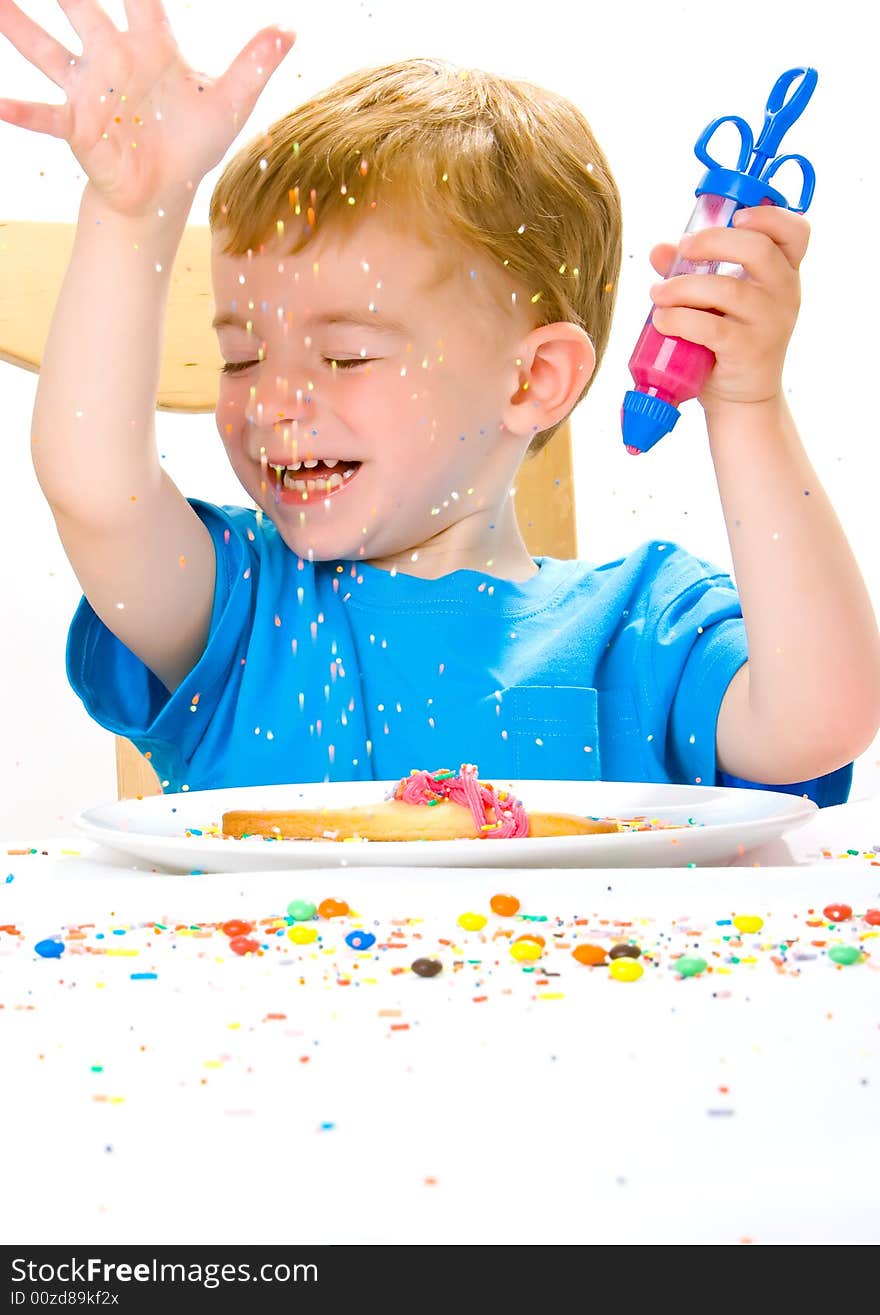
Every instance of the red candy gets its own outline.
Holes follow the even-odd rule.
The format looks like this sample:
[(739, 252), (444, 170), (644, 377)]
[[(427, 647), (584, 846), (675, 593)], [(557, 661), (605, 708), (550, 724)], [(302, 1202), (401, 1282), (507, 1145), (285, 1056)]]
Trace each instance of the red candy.
[(827, 920), (837, 923), (847, 920), (852, 917), (853, 909), (848, 905), (842, 903), (838, 904), (830, 904), (823, 909), (823, 914)]
[(257, 941), (243, 935), (231, 937), (229, 942), (229, 946), (232, 951), (241, 956), (251, 953), (255, 953), (259, 951), (260, 947)]
[(863, 916), (866, 922), (873, 926), (880, 926), (880, 909), (871, 908), (867, 910)]
[(253, 923), (238, 919), (231, 919), (221, 924), (220, 928), (225, 934), (231, 938), (245, 936), (253, 930)]

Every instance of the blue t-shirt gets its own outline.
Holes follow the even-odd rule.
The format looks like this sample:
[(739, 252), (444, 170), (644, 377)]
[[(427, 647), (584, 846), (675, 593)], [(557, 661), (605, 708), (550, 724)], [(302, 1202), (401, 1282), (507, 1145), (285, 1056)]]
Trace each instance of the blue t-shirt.
[[(483, 778), (641, 781), (762, 787), (716, 771), (715, 725), (725, 689), (748, 655), (738, 595), (729, 576), (671, 543), (649, 541), (619, 560), (595, 567), (582, 561), (535, 558), (539, 573), (519, 583), (464, 568), (432, 581), (349, 561), (307, 562), (287, 548), (270, 519), (253, 510), (190, 500), (216, 545), (217, 572), (209, 639), (201, 658), (173, 694), (117, 639), (82, 598), (71, 625), (67, 650), (68, 679), (95, 721), (149, 753), (165, 791), (313, 781), (394, 780), (412, 771), (475, 764)], [(852, 763), (814, 781), (763, 787), (808, 795), (822, 806), (846, 801), (851, 783)]]

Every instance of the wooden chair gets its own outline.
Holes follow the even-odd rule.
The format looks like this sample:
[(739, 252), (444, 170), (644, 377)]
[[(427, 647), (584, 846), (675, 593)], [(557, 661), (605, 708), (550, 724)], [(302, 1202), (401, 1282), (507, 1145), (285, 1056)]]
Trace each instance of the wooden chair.
[[(208, 226), (191, 225), (186, 229), (174, 264), (169, 294), (157, 404), (159, 410), (200, 413), (213, 412), (221, 360), (211, 323), (213, 303), (209, 258), (210, 244)], [(0, 220), (0, 359), (38, 373), (51, 319), (71, 252), (74, 235), (74, 224)], [(566, 421), (539, 455), (523, 464), (516, 484), (515, 509), (524, 539), (531, 554), (570, 558), (577, 556), (576, 529), (573, 491), (570, 422)], [(116, 736), (117, 789), (120, 800), (162, 793), (158, 777), (147, 759), (126, 739)], [(22, 434), (9, 441), (25, 441)]]

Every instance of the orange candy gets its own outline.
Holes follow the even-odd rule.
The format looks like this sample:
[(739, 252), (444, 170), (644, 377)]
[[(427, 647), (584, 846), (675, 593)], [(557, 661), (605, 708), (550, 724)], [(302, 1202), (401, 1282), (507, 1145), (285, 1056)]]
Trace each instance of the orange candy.
[(239, 919), (231, 919), (220, 924), (220, 928), (229, 938), (243, 937), (252, 931), (254, 926), (252, 922)]
[(496, 894), (490, 900), (490, 907), (493, 912), (500, 916), (506, 917), (515, 915), (521, 907), (520, 902), (515, 896), (507, 894)]
[(572, 951), (572, 955), (579, 963), (590, 966), (598, 966), (606, 963), (606, 951), (601, 946), (585, 943), (578, 946)]
[(339, 916), (347, 916), (350, 912), (350, 906), (344, 901), (339, 901), (331, 898), (327, 898), (317, 905), (317, 911), (320, 917), (327, 919)]

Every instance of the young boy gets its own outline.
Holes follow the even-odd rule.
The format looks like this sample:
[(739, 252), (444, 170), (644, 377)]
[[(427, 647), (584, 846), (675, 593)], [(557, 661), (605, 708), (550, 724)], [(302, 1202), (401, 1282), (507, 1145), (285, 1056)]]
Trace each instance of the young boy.
[[(67, 674), (93, 718), (148, 752), (166, 790), (317, 780), (387, 779), (468, 761), (492, 778), (618, 779), (755, 785), (807, 793), (823, 806), (847, 798), (853, 762), (880, 725), (880, 637), (863, 580), (782, 399), (781, 369), (799, 305), (798, 272), (809, 234), (804, 218), (769, 206), (742, 212), (734, 229), (710, 229), (687, 240), (691, 259), (741, 262), (750, 278), (688, 274), (654, 288), (658, 329), (708, 345), (718, 360), (701, 397), (738, 582), (673, 544), (652, 542), (608, 565), (529, 557), (509, 497), (521, 461), (544, 444), (584, 395), (607, 342), (621, 252), (619, 196), (605, 159), (580, 112), (547, 90), (426, 59), (356, 73), (300, 107), (231, 159), (211, 199), (216, 326), (225, 363), (216, 412), (220, 436), (253, 510), (184, 499), (161, 468), (153, 435), (160, 343), (170, 271), (198, 181), (222, 159), (295, 37), (275, 27), (259, 33), (217, 81), (183, 64), (159, 0), (125, 4), (131, 30), (120, 33), (93, 0), (63, 6), (84, 45), (76, 58), (9, 2), (0, 11), (0, 31), (68, 94), (65, 107), (0, 102), (7, 122), (66, 138), (88, 176), (70, 263), (45, 350), (33, 422), (34, 468), (85, 596), (70, 627)], [(669, 269), (676, 249), (664, 244), (651, 253), (658, 274)]]

